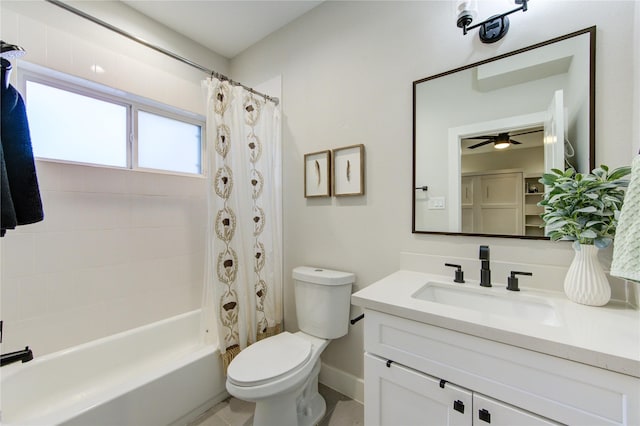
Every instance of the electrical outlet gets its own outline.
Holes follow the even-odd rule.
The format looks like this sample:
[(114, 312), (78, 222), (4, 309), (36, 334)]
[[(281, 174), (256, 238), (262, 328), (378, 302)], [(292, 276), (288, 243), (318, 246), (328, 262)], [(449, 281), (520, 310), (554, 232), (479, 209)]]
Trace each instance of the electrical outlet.
[(444, 209), (445, 209), (445, 197), (432, 197), (428, 200), (428, 204), (427, 207), (429, 210)]

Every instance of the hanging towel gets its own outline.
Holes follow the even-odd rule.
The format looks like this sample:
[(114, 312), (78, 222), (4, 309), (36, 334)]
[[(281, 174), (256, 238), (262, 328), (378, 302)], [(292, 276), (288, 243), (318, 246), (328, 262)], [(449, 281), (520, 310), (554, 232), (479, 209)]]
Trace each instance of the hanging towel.
[(0, 135), (2, 149), (1, 162), (1, 179), (0, 188), (1, 192), (0, 205), (1, 214), (0, 231), (0, 236), (4, 236), (7, 229), (13, 229), (18, 225), (23, 225), (37, 222), (43, 220), (44, 215), (39, 190), (24, 101), (19, 93), (13, 86), (0, 88), (2, 92), (0, 110), (1, 114)]
[(613, 257), (611, 266), (610, 275), (620, 277), (629, 280), (640, 282), (640, 168), (640, 154), (632, 162), (630, 182), (626, 192), (617, 227), (614, 243)]

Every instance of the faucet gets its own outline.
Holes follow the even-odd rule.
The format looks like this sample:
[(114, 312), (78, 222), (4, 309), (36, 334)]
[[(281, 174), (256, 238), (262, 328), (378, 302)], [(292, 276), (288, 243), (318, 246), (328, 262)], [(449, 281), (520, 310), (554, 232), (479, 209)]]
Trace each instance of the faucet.
[(5, 365), (20, 361), (23, 363), (33, 360), (33, 354), (31, 349), (27, 346), (24, 350), (21, 350), (0, 355), (0, 366), (5, 366)]
[(479, 258), (481, 261), (480, 282), (480, 286), (485, 287), (492, 287), (491, 281), (490, 260), (490, 250), (488, 246), (481, 245), (479, 251)]

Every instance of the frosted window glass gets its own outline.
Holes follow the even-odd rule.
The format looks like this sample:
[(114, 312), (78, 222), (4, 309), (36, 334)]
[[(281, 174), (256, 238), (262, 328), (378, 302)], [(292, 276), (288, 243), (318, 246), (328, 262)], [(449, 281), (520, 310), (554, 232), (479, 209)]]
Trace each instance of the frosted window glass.
[(141, 111), (138, 111), (138, 163), (139, 167), (158, 169), (197, 174), (201, 174), (201, 126), (196, 125)]
[(70, 92), (31, 81), (27, 81), (27, 111), (34, 154), (38, 157), (122, 167), (127, 167), (127, 107)]

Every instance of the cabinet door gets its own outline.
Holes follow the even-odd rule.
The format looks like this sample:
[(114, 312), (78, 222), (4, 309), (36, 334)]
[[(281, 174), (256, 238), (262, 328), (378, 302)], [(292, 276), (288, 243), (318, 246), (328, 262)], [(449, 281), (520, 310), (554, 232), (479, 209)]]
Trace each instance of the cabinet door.
[(466, 233), (471, 233), (475, 231), (474, 216), (474, 198), (473, 194), (474, 186), (474, 177), (463, 176), (461, 179), (461, 232)]
[(494, 234), (519, 235), (524, 234), (523, 221), (523, 176), (521, 172), (501, 173), (463, 176), (461, 180), (461, 232), (477, 232)]
[(473, 176), (461, 176), (461, 204), (464, 208), (464, 206), (472, 206), (474, 202), (473, 195), (474, 191), (473, 184), (474, 180)]
[(453, 425), (470, 425), (472, 421), (472, 395), (470, 391), (445, 382), (441, 388), (439, 379), (426, 375), (396, 363), (392, 363), (387, 368), (387, 361), (371, 354), (365, 353), (365, 425), (370, 426), (384, 425), (397, 426), (432, 425), (436, 426)]
[(523, 195), (522, 188), (523, 186), (522, 173), (506, 173), (504, 174), (486, 175), (480, 176), (480, 213), (480, 232), (496, 234), (510, 234), (519, 235), (523, 234), (523, 205), (522, 201)]
[(473, 393), (473, 426), (491, 425), (496, 426), (511, 426), (515, 425), (522, 426), (555, 425), (559, 424), (544, 418), (522, 410), (512, 406), (477, 393)]
[(509, 173), (486, 175), (480, 176), (480, 186), (481, 190), (480, 199), (482, 204), (488, 207), (494, 205), (502, 206), (505, 205), (512, 205), (521, 203), (522, 197), (521, 197), (523, 185), (522, 174), (518, 173)]

